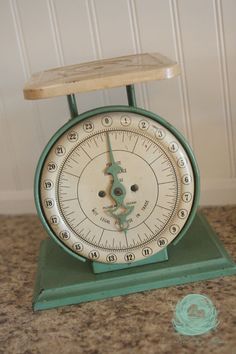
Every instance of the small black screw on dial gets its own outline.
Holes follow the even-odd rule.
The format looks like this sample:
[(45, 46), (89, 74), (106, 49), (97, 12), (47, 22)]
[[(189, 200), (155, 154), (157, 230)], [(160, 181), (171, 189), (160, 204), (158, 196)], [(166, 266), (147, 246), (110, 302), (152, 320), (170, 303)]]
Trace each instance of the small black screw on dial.
[(123, 193), (122, 189), (118, 187), (114, 189), (114, 194), (117, 196), (121, 196)]
[(137, 184), (135, 184), (131, 186), (131, 191), (135, 192), (138, 191), (139, 188)]
[(98, 196), (102, 198), (105, 197), (106, 194), (105, 191), (99, 191)]

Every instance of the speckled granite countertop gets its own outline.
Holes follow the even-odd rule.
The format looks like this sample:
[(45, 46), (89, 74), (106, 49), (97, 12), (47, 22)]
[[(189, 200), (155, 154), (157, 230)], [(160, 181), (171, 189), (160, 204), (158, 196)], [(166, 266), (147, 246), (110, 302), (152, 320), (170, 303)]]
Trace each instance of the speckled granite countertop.
[[(236, 276), (227, 277), (168, 288), (161, 289), (104, 300), (33, 313), (31, 305), (37, 262), (40, 241), (45, 238), (45, 233), (37, 217), (30, 215), (22, 216), (0, 216), (0, 279), (1, 283), (0, 292), (0, 354), (58, 353), (109, 354), (128, 354), (196, 353), (232, 354), (236, 352)], [(219, 311), (220, 324), (215, 331), (205, 335), (196, 337), (187, 337), (181, 336), (174, 331), (171, 321), (176, 304), (181, 298), (190, 293), (200, 293), (209, 296)], [(219, 235), (229, 253), (236, 262), (236, 206), (228, 207), (204, 208), (204, 213)]]

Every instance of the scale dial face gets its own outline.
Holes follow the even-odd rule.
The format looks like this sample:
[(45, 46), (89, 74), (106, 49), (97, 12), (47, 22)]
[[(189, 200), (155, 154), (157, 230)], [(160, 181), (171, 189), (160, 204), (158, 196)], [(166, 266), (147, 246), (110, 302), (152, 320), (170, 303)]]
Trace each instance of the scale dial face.
[(41, 167), (38, 187), (41, 212), (43, 218), (54, 238), (74, 253), (97, 262), (112, 263), (129, 263), (146, 258), (160, 251), (176, 238), (184, 228), (191, 214), (194, 202), (195, 182), (193, 163), (186, 148), (179, 137), (169, 128), (168, 124), (138, 113), (113, 111), (104, 113), (95, 114), (86, 119), (75, 122), (61, 132), (49, 148)]

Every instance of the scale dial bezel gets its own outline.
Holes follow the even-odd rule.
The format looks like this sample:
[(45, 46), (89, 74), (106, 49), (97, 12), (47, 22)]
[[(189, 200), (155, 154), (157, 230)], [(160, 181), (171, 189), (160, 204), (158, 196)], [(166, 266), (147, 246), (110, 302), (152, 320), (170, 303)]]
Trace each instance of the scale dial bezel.
[[(194, 218), (198, 205), (200, 191), (199, 180), (199, 171), (193, 152), (183, 136), (170, 124), (158, 115), (140, 108), (125, 106), (107, 106), (88, 111), (71, 120), (64, 125), (55, 133), (46, 146), (39, 160), (35, 176), (35, 202), (39, 217), (40, 217), (41, 221), (47, 232), (57, 244), (61, 246), (66, 252), (80, 260), (84, 261), (90, 257), (85, 258), (68, 247), (58, 237), (50, 226), (48, 221), (44, 213), (43, 207), (40, 194), (40, 190), (42, 171), (46, 160), (49, 153), (61, 136), (72, 129), (70, 128), (83, 121), (100, 114), (108, 114), (114, 112), (120, 112), (123, 114), (133, 113), (152, 119), (161, 125), (172, 134), (181, 145), (186, 153), (191, 164), (194, 180), (194, 189), (192, 206), (185, 223), (183, 227), (174, 240), (174, 243), (184, 235), (191, 224)], [(128, 262), (125, 259), (122, 263)], [(107, 263), (104, 259), (102, 262)], [(94, 259), (94, 261), (100, 261), (95, 259)]]

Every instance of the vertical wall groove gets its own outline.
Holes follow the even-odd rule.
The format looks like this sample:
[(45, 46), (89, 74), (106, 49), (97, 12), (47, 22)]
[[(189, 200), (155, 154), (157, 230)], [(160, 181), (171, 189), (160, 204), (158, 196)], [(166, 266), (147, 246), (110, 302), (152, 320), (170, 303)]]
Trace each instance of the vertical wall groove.
[(28, 57), (28, 54), (26, 50), (22, 28), (17, 4), (17, 0), (11, 0), (10, 2), (13, 21), (14, 25), (18, 48), (21, 60), (21, 62), (25, 80), (28, 80), (30, 76), (31, 70)]
[[(30, 77), (32, 73), (29, 57), (28, 52), (26, 48), (25, 40), (22, 25), (20, 15), (18, 7), (17, 0), (11, 0), (10, 2), (11, 6), (11, 10), (15, 32), (16, 37), (17, 41), (18, 49), (20, 55), (22, 68), (24, 74), (24, 78), (26, 82)], [(43, 146), (45, 140), (44, 137), (38, 106), (36, 102), (31, 102), (32, 113), (35, 115), (36, 119), (35, 118), (35, 123), (37, 127), (37, 133), (39, 137), (40, 145)]]
[(48, 6), (48, 11), (51, 25), (54, 43), (55, 48), (57, 57), (58, 65), (61, 66), (65, 65), (64, 55), (63, 51), (61, 38), (58, 23), (57, 16), (56, 14), (55, 5), (53, 0), (48, 0), (47, 4)]
[[(14, 150), (13, 145), (13, 140), (9, 123), (6, 109), (4, 99), (3, 97), (1, 101), (3, 117), (5, 123), (5, 127), (7, 128), (9, 136), (7, 140), (7, 148), (13, 161), (12, 166), (12, 170), (14, 182), (16, 189), (17, 190), (21, 190), (22, 188), (20, 181), (19, 174), (20, 169), (19, 165), (19, 161), (17, 161), (16, 151)], [(26, 79), (27, 75), (26, 67), (24, 64), (25, 53), (23, 53), (21, 43), (22, 43), (20, 33), (18, 29), (19, 28), (18, 21), (18, 17), (17, 15), (18, 13), (15, 0), (11, 0), (10, 2), (10, 6), (13, 23), (15, 33), (19, 52), (23, 70), (24, 76)]]
[[(6, 111), (6, 109), (3, 97), (2, 98), (2, 94), (0, 91), (0, 116), (2, 116), (1, 120), (3, 121), (4, 127), (8, 133), (6, 139), (5, 137), (6, 149), (8, 153), (7, 159), (9, 159), (11, 163), (9, 164), (11, 167), (11, 171), (10, 171), (13, 177), (14, 186), (16, 190), (20, 190), (21, 188), (18, 177), (19, 175), (19, 163), (18, 163), (15, 151), (13, 150), (13, 146), (12, 141), (13, 141)], [(5, 130), (3, 128), (2, 134), (6, 134)]]
[[(128, 0), (127, 2), (128, 6), (128, 10), (130, 22), (131, 32), (132, 37), (133, 41), (133, 45), (135, 53), (142, 53), (142, 48), (141, 41), (140, 32), (137, 15), (136, 5), (135, 0)], [(146, 108), (148, 110), (150, 106), (148, 98), (146, 83), (141, 85), (142, 101), (142, 106)]]
[[(16, 0), (10, 0), (10, 6), (16, 40), (19, 54), (21, 62), (22, 69), (25, 81), (29, 79), (31, 70), (25, 43), (24, 38), (23, 32), (20, 19), (19, 12)], [(9, 133), (10, 143), (8, 140), (8, 145), (12, 147), (7, 149), (10, 151), (13, 160), (13, 164), (15, 171), (13, 171), (13, 176), (15, 183), (16, 190), (22, 190), (22, 187), (19, 170), (20, 172), (19, 160), (18, 162), (16, 152), (14, 148), (14, 144), (12, 142), (12, 137)], [(8, 132), (12, 131), (7, 121), (8, 120), (6, 110), (3, 102), (4, 113), (6, 124), (8, 128)], [(37, 124), (40, 137), (40, 140), (42, 137), (42, 131), (40, 122), (39, 120)], [(33, 112), (36, 112), (34, 108), (33, 107)]]
[(226, 129), (228, 146), (228, 150), (230, 166), (230, 171), (231, 177), (236, 177), (236, 158), (234, 148), (233, 129), (231, 108), (230, 99), (230, 91), (229, 86), (228, 71), (226, 55), (225, 42), (224, 27), (221, 0), (213, 0), (215, 20), (215, 26), (217, 42), (218, 55), (219, 59), (220, 75), (222, 96), (223, 106), (224, 118)]
[[(96, 59), (103, 59), (102, 47), (101, 42), (99, 30), (97, 14), (95, 5), (94, 0), (86, 0), (87, 9), (89, 24), (91, 35), (91, 39), (94, 52), (94, 55)], [(103, 104), (105, 105), (109, 105), (110, 101), (109, 99), (108, 92), (103, 90), (102, 94), (103, 100)]]
[(184, 54), (182, 42), (181, 27), (180, 23), (179, 14), (178, 4), (177, 0), (170, 0), (169, 2), (171, 17), (175, 49), (177, 60), (180, 65), (181, 69), (180, 82), (180, 92), (182, 104), (182, 107), (184, 115), (184, 120), (185, 134), (194, 149), (193, 133), (192, 132), (191, 120), (190, 107), (186, 75), (185, 71), (185, 67)]

